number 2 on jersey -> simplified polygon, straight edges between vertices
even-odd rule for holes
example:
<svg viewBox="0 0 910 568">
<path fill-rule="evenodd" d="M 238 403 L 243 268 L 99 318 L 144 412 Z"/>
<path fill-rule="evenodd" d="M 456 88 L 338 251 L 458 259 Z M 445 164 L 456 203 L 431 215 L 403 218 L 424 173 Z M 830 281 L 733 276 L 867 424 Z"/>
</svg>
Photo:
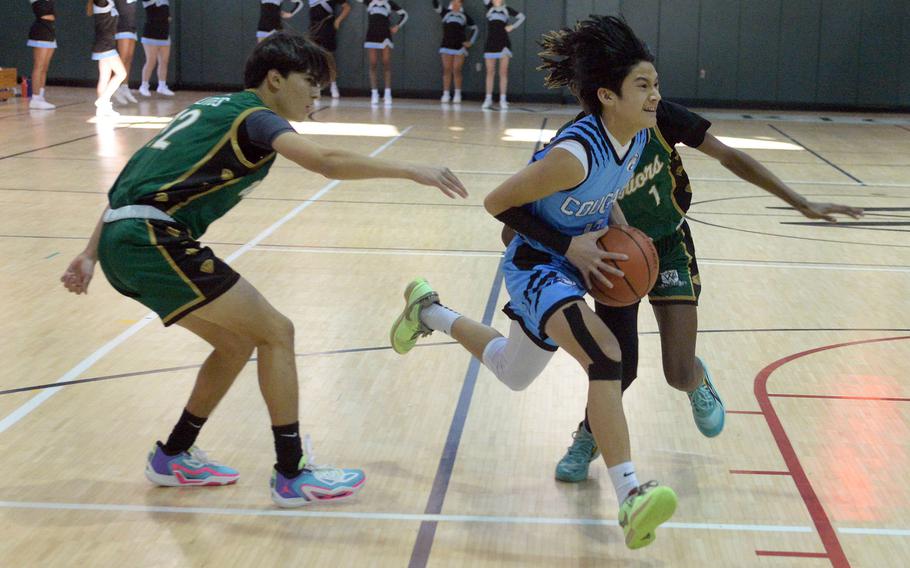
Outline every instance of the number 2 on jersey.
<svg viewBox="0 0 910 568">
<path fill-rule="evenodd" d="M 195 122 L 201 115 L 201 110 L 197 109 L 187 109 L 176 115 L 165 131 L 155 142 L 151 144 L 151 148 L 163 150 L 167 149 L 170 143 L 166 140 L 181 130 L 186 128 Z"/>
</svg>

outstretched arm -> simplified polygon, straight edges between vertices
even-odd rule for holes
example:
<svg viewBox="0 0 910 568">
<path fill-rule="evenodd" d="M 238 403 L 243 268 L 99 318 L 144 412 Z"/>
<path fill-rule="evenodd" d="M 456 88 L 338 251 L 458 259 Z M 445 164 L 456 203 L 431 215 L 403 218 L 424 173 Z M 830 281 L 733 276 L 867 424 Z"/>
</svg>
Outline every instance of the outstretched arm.
<svg viewBox="0 0 910 568">
<path fill-rule="evenodd" d="M 339 14 L 336 18 L 334 24 L 336 30 L 339 29 L 342 23 L 349 15 L 352 9 L 349 3 L 345 2 L 342 6 Z"/>
<path fill-rule="evenodd" d="M 285 132 L 272 141 L 272 148 L 278 153 L 305 168 L 331 179 L 354 179 L 391 178 L 408 179 L 420 184 L 436 187 L 450 198 L 466 197 L 468 194 L 462 183 L 447 167 L 430 167 L 369 157 L 345 150 L 324 148 L 310 142 L 295 132 Z"/>
<path fill-rule="evenodd" d="M 756 160 L 744 152 L 728 146 L 709 133 L 706 133 L 704 141 L 697 149 L 719 161 L 723 166 L 740 178 L 759 187 L 783 200 L 809 219 L 823 219 L 830 222 L 836 222 L 835 214 L 843 214 L 857 219 L 863 215 L 863 209 L 834 203 L 823 203 L 810 201 L 789 187 L 773 173 Z"/>
<path fill-rule="evenodd" d="M 103 224 L 103 217 L 109 208 L 105 207 L 84 250 L 73 259 L 60 279 L 66 289 L 76 294 L 83 294 L 88 292 L 88 287 L 92 279 L 97 256 L 98 245 Z"/>
</svg>

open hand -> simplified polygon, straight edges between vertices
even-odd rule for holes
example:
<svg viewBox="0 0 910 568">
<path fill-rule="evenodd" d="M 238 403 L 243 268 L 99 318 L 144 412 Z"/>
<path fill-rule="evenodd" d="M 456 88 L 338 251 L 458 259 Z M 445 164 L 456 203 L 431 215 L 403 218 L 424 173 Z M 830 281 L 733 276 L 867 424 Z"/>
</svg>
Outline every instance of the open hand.
<svg viewBox="0 0 910 568">
<path fill-rule="evenodd" d="M 799 207 L 796 209 L 806 217 L 812 219 L 822 219 L 829 222 L 837 222 L 837 218 L 833 214 L 841 214 L 849 216 L 855 219 L 862 217 L 864 213 L 863 209 L 834 203 L 807 202 L 803 207 Z"/>
<path fill-rule="evenodd" d="M 427 167 L 419 166 L 414 168 L 412 180 L 423 185 L 438 187 L 446 196 L 451 198 L 460 197 L 465 198 L 469 194 L 459 179 L 449 168 L 443 167 Z"/>
</svg>

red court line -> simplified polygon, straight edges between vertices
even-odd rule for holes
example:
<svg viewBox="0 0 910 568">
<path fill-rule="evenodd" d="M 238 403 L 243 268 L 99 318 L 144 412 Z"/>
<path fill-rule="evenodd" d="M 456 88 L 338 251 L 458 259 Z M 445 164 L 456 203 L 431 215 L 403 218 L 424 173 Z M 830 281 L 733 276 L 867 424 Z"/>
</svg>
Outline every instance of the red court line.
<svg viewBox="0 0 910 568">
<path fill-rule="evenodd" d="M 748 410 L 725 410 L 726 414 L 743 414 L 762 415 L 763 413 L 759 410 L 754 411 Z"/>
<path fill-rule="evenodd" d="M 813 558 L 828 558 L 828 554 L 824 553 L 791 552 L 777 551 L 770 551 L 756 550 L 756 554 L 759 556 L 794 557 Z"/>
<path fill-rule="evenodd" d="M 778 471 L 756 470 L 728 470 L 732 474 L 741 474 L 764 475 L 771 475 L 788 476 L 792 474 L 788 471 Z"/>
<path fill-rule="evenodd" d="M 819 352 L 842 347 L 863 344 L 910 339 L 909 335 L 841 343 L 820 347 L 791 355 L 773 362 L 760 371 L 754 380 L 754 393 L 764 414 L 769 427 L 800 494 L 808 510 L 826 551 L 824 555 L 810 557 L 828 557 L 835 568 L 849 568 L 850 565 L 844 553 L 836 533 L 809 480 L 788 437 L 784 428 L 771 403 L 767 388 L 767 383 L 772 373 L 789 362 Z M 797 555 L 803 556 L 817 553 L 780 553 L 788 556 Z M 756 551 L 767 555 L 769 551 Z"/>
<path fill-rule="evenodd" d="M 887 401 L 906 402 L 910 402 L 910 398 L 890 397 L 847 396 L 841 395 L 818 395 L 796 394 L 789 394 L 769 393 L 768 397 L 791 398 L 829 399 L 856 400 Z"/>
</svg>

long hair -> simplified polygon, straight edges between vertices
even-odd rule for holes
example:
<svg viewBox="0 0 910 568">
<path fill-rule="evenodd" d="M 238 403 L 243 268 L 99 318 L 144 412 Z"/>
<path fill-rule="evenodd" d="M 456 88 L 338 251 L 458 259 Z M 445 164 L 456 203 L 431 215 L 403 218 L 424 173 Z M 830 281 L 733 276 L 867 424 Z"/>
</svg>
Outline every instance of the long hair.
<svg viewBox="0 0 910 568">
<path fill-rule="evenodd" d="M 246 62 L 244 72 L 244 88 L 254 88 L 259 86 L 271 69 L 277 70 L 284 78 L 291 72 L 302 72 L 315 85 L 324 85 L 333 80 L 335 74 L 334 61 L 331 55 L 321 47 L 302 36 L 286 32 L 277 32 L 266 38 L 256 46 Z"/>
<path fill-rule="evenodd" d="M 576 23 L 574 29 L 564 28 L 545 34 L 540 42 L 542 65 L 537 69 L 548 72 L 544 84 L 550 88 L 568 87 L 577 98 L 587 112 L 600 112 L 602 106 L 596 94 L 599 88 L 607 88 L 622 97 L 621 87 L 624 80 L 634 66 L 644 61 L 653 62 L 655 58 L 645 43 L 637 37 L 623 19 L 611 16 L 590 15 L 588 19 Z"/>
</svg>

